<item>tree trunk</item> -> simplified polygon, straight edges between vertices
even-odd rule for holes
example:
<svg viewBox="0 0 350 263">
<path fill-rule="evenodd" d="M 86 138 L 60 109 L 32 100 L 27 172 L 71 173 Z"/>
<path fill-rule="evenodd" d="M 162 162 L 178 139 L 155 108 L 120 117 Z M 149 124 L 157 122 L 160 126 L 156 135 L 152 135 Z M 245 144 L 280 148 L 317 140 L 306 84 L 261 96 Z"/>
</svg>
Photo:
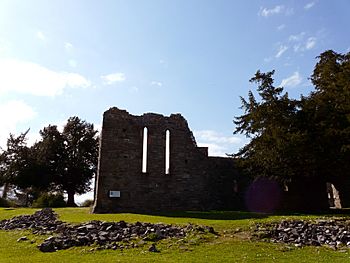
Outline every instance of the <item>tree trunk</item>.
<svg viewBox="0 0 350 263">
<path fill-rule="evenodd" d="M 9 189 L 9 184 L 7 183 L 6 182 L 3 186 L 2 198 L 6 199 L 7 197 L 7 196 Z"/>
<path fill-rule="evenodd" d="M 75 191 L 73 190 L 68 190 L 67 193 L 68 197 L 67 204 L 68 207 L 76 207 L 77 205 L 75 203 L 74 199 Z"/>
</svg>

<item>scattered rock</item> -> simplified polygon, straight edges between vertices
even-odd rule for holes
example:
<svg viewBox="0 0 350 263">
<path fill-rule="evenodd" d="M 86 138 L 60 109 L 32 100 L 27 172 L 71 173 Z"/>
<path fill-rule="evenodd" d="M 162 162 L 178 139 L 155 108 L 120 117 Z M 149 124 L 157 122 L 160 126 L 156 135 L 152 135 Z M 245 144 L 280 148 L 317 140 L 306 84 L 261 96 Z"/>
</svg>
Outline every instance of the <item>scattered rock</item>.
<svg viewBox="0 0 350 263">
<path fill-rule="evenodd" d="M 56 250 L 53 243 L 52 243 L 48 241 L 44 241 L 43 243 L 38 246 L 39 250 L 43 252 L 55 252 Z"/>
<path fill-rule="evenodd" d="M 25 236 L 22 236 L 24 237 L 19 237 L 21 238 L 17 239 L 17 242 L 26 241 L 29 239 Z"/>
<path fill-rule="evenodd" d="M 61 221 L 57 220 L 57 214 L 55 214 L 51 208 L 45 208 L 36 212 L 32 215 L 27 215 L 17 216 L 11 219 L 5 220 L 0 220 L 0 229 L 5 230 L 13 230 L 32 229 L 34 233 L 41 234 L 49 234 L 55 231 L 60 226 L 65 224 Z"/>
<path fill-rule="evenodd" d="M 300 220 L 284 220 L 279 223 L 262 225 L 257 225 L 255 229 L 255 237 L 262 239 L 267 239 L 272 242 L 291 244 L 297 247 L 308 246 L 306 245 L 315 246 L 327 246 L 336 249 L 342 247 L 350 247 L 350 222 L 344 219 L 332 219 L 326 220 L 322 219 L 315 222 Z"/>
<path fill-rule="evenodd" d="M 67 249 L 74 246 L 88 246 L 94 244 L 99 245 L 97 249 L 121 249 L 138 246 L 145 244 L 143 240 L 156 241 L 167 238 L 172 238 L 183 239 L 189 233 L 195 231 L 198 233 L 216 233 L 212 227 L 194 226 L 190 224 L 183 227 L 166 224 L 154 224 L 137 222 L 133 224 L 122 221 L 116 222 L 103 222 L 94 220 L 87 223 L 83 223 L 78 225 L 70 225 L 58 220 L 57 214 L 50 208 L 46 208 L 36 212 L 32 215 L 28 215 L 18 216 L 11 219 L 0 221 L 0 229 L 5 230 L 19 230 L 30 229 L 36 234 L 52 235 L 37 247 L 43 252 L 53 252 L 58 250 Z M 150 252 L 159 252 L 154 243 L 149 249 Z M 26 237 L 22 237 L 17 240 L 18 242 L 26 240 Z M 131 240 L 140 240 L 137 245 Z M 118 241 L 123 243 L 118 245 Z"/>
<path fill-rule="evenodd" d="M 149 249 L 149 252 L 161 252 L 156 248 L 155 244 L 153 244 L 149 247 L 148 251 Z"/>
</svg>

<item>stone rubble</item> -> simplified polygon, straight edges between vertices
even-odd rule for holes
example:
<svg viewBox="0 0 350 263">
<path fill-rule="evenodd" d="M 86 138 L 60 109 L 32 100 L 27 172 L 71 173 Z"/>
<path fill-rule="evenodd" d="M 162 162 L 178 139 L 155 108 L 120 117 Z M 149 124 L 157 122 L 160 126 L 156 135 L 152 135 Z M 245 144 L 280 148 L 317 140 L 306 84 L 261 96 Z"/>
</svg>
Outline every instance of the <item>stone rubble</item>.
<svg viewBox="0 0 350 263">
<path fill-rule="evenodd" d="M 14 230 L 31 229 L 34 234 L 49 234 L 55 231 L 61 227 L 65 227 L 65 224 L 61 221 L 57 220 L 57 215 L 49 208 L 45 208 L 36 212 L 32 215 L 27 215 L 17 216 L 7 220 L 0 221 L 0 229 L 5 230 Z"/>
<path fill-rule="evenodd" d="M 92 221 L 76 225 L 71 225 L 58 220 L 57 214 L 51 209 L 46 208 L 36 212 L 32 215 L 28 215 L 18 216 L 11 219 L 0 221 L 0 229 L 5 230 L 19 230 L 30 229 L 35 234 L 39 234 L 52 235 L 37 247 L 43 252 L 52 252 L 76 246 L 82 246 L 97 245 L 97 249 L 122 249 L 143 246 L 148 241 L 156 242 L 156 241 L 167 238 L 183 238 L 191 232 L 202 233 L 209 233 L 216 234 L 212 227 L 189 225 L 183 227 L 175 226 L 168 224 L 156 224 L 136 222 L 137 223 L 127 223 L 123 221 L 115 222 Z M 153 243 L 149 250 L 151 252 L 160 252 Z M 21 238 L 18 241 L 26 240 Z"/>
<path fill-rule="evenodd" d="M 350 220 L 342 219 L 323 219 L 321 220 L 317 220 L 313 222 L 305 220 L 285 220 L 278 223 L 266 224 L 258 224 L 254 230 L 256 237 L 269 240 L 270 242 L 279 243 L 284 243 L 296 246 L 296 247 L 309 246 L 327 246 L 336 249 L 344 247 L 350 248 Z"/>
</svg>

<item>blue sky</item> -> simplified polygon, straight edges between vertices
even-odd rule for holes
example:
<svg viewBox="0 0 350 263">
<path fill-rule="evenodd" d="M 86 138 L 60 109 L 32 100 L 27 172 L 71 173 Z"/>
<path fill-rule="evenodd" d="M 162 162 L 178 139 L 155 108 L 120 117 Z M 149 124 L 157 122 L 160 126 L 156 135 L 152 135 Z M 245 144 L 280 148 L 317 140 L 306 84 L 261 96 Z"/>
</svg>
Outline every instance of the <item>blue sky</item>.
<svg viewBox="0 0 350 263">
<path fill-rule="evenodd" d="M 128 110 L 131 114 L 141 114 L 145 112 L 154 112 L 163 114 L 180 113 L 187 119 L 199 145 L 208 146 L 210 155 L 221 155 L 234 152 L 246 142 L 245 138 L 233 135 L 233 117 L 241 114 L 239 96 L 246 96 L 249 89 L 255 89 L 248 81 L 258 69 L 265 71 L 275 69 L 276 86 L 282 84 L 292 97 L 296 97 L 309 92 L 312 88 L 308 79 L 316 62 L 315 57 L 329 48 L 341 53 L 350 51 L 349 17 L 350 5 L 349 0 L 325 1 L 259 1 L 149 0 L 81 1 L 60 0 L 40 1 L 0 0 L 0 145 L 4 145 L 9 133 L 18 133 L 30 128 L 30 142 L 37 140 L 39 130 L 49 124 L 61 125 L 71 116 L 76 116 L 100 126 L 103 112 L 113 106 Z"/>
</svg>

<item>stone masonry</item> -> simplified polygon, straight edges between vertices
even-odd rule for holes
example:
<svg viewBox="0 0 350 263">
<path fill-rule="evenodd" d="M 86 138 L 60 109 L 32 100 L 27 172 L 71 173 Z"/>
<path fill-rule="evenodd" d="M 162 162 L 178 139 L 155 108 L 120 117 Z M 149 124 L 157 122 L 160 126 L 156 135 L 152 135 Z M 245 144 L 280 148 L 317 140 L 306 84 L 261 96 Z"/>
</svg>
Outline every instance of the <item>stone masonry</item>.
<svg viewBox="0 0 350 263">
<path fill-rule="evenodd" d="M 184 117 L 179 114 L 173 114 L 168 117 L 152 113 L 147 113 L 140 116 L 133 116 L 126 111 L 113 107 L 104 113 L 102 131 L 100 141 L 100 153 L 97 178 L 95 188 L 95 201 L 93 209 L 93 213 L 122 212 L 147 212 L 183 210 L 234 209 L 242 208 L 242 194 L 244 190 L 244 184 L 235 169 L 233 158 L 208 157 L 208 149 L 204 147 L 197 147 L 195 139 Z M 143 170 L 143 163 L 145 127 L 147 130 L 147 151 L 146 170 Z M 169 136 L 169 157 L 166 157 L 166 135 L 168 130 Z M 166 173 L 166 158 L 169 160 L 169 169 Z"/>
</svg>

